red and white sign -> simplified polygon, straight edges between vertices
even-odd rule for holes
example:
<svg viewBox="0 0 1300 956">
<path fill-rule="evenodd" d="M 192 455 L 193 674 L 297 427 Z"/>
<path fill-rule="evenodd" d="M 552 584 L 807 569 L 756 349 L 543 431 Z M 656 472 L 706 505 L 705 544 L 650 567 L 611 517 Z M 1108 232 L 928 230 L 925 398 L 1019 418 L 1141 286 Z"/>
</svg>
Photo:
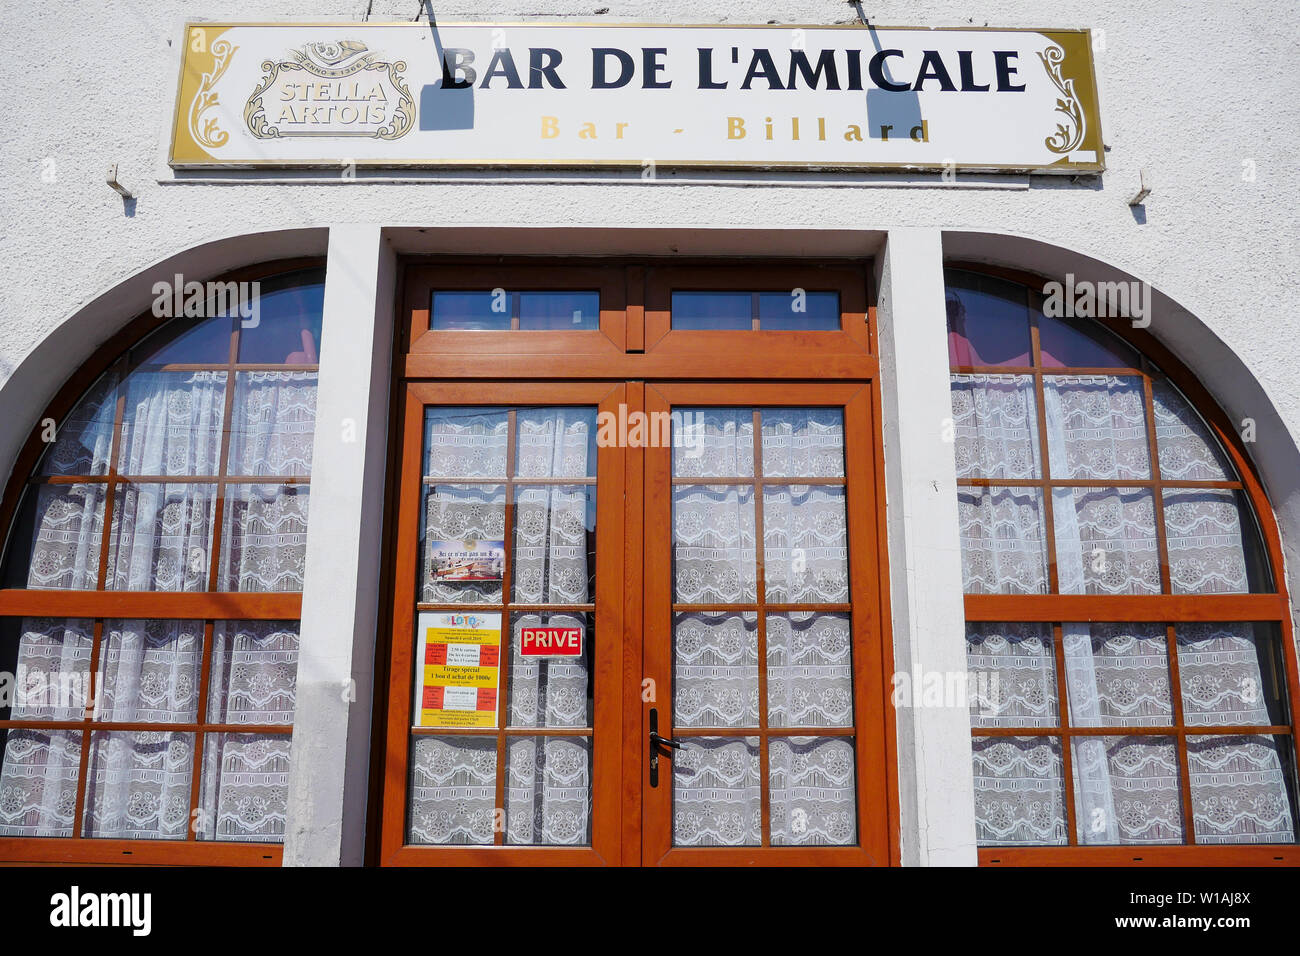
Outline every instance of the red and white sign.
<svg viewBox="0 0 1300 956">
<path fill-rule="evenodd" d="M 579 627 L 523 627 L 520 633 L 520 654 L 524 657 L 577 657 L 582 655 L 583 629 Z"/>
</svg>

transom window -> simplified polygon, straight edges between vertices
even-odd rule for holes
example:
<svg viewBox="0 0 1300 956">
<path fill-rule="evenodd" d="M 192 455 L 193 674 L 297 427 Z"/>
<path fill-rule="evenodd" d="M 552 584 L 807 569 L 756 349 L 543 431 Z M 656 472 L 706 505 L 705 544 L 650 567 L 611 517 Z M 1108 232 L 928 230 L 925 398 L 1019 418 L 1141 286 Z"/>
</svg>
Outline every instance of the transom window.
<svg viewBox="0 0 1300 956">
<path fill-rule="evenodd" d="M 1050 319 L 1032 288 L 988 275 L 950 269 L 947 293 L 953 419 L 966 602 L 978 841 L 983 848 L 1165 844 L 1290 844 L 1296 840 L 1295 744 L 1288 692 L 1295 666 L 1284 602 L 1252 596 L 1278 594 L 1256 506 L 1263 496 L 1187 396 L 1153 361 L 1095 321 Z"/>
<path fill-rule="evenodd" d="M 40 858 L 41 849 L 18 849 L 4 838 L 65 838 L 81 845 L 58 858 L 105 859 L 102 841 L 165 841 L 273 844 L 283 840 L 298 649 L 323 295 L 323 270 L 310 270 L 262 278 L 250 312 L 205 305 L 205 317 L 171 319 L 115 359 L 52 430 L 29 477 L 8 491 L 17 513 L 8 535 L 0 610 L 0 669 L 16 678 L 0 709 L 0 839 L 6 858 Z M 134 855 L 133 844 L 114 844 L 116 853 Z"/>
</svg>

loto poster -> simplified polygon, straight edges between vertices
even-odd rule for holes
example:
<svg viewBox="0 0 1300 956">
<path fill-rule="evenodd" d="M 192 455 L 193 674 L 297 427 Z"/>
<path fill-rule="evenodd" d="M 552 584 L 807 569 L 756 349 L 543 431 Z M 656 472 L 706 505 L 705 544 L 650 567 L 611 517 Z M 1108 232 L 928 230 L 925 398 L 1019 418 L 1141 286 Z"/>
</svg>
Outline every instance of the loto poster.
<svg viewBox="0 0 1300 956">
<path fill-rule="evenodd" d="M 415 674 L 415 725 L 421 727 L 458 728 L 497 728 L 502 628 L 502 613 L 458 612 L 420 612 L 417 623 Z"/>
</svg>

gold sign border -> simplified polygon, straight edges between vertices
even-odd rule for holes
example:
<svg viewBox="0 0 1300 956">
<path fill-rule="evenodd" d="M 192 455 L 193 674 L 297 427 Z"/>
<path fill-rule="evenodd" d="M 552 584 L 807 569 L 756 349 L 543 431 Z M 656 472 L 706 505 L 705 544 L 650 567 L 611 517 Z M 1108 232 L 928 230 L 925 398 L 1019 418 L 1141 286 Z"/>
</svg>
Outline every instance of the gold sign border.
<svg viewBox="0 0 1300 956">
<path fill-rule="evenodd" d="M 868 31 L 1036 33 L 1059 45 L 1065 53 L 1062 63 L 1072 72 L 1061 72 L 1061 81 L 1072 81 L 1085 127 L 1083 139 L 1072 151 L 1093 150 L 1098 159 L 1092 163 L 1072 163 L 1067 156 L 1048 164 L 957 164 L 956 171 L 970 173 L 1042 173 L 1091 176 L 1106 171 L 1095 61 L 1090 28 L 964 27 L 867 26 L 862 24 L 797 24 L 665 23 L 577 21 L 447 21 L 437 27 L 471 27 L 692 29 L 849 30 Z M 428 22 L 400 21 L 186 21 L 180 57 L 179 76 L 168 162 L 173 169 L 285 169 L 338 168 L 339 160 L 219 160 L 201 147 L 182 124 L 183 104 L 192 103 L 203 81 L 217 66 L 211 47 L 228 29 L 251 27 L 297 28 L 318 27 L 340 30 L 400 27 L 429 30 Z M 389 169 L 474 168 L 490 169 L 553 168 L 580 170 L 587 168 L 642 168 L 644 159 L 490 159 L 384 158 L 349 160 L 354 167 Z M 723 160 L 655 160 L 656 167 L 730 170 L 877 171 L 943 172 L 948 168 L 940 164 L 867 161 L 823 163 L 804 161 Z M 207 30 L 207 51 L 201 65 L 190 61 L 191 30 Z M 1049 78 L 1053 75 L 1045 62 Z"/>
</svg>

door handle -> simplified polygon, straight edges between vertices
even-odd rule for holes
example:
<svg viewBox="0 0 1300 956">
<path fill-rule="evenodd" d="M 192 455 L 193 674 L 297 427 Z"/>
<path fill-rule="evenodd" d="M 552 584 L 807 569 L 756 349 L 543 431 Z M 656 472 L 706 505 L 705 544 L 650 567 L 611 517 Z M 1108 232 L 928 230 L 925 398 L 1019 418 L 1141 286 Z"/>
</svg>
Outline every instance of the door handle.
<svg viewBox="0 0 1300 956">
<path fill-rule="evenodd" d="M 662 754 L 671 758 L 671 750 L 681 749 L 683 745 L 674 738 L 660 736 L 658 732 L 658 717 L 657 708 L 651 708 L 649 714 L 649 755 L 650 787 L 658 787 L 659 760 L 664 748 L 668 748 L 668 754 Z"/>
</svg>

